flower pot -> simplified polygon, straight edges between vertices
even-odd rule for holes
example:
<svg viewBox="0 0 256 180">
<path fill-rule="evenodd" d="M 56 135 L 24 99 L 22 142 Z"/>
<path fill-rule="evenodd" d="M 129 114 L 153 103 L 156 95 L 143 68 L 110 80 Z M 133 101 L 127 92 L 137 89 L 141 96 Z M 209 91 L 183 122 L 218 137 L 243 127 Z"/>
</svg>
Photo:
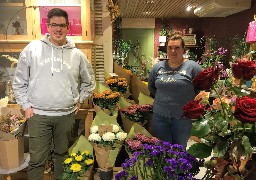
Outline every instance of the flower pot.
<svg viewBox="0 0 256 180">
<path fill-rule="evenodd" d="M 100 170 L 99 172 L 99 176 L 101 180 L 112 180 L 113 178 L 113 169 L 111 168 L 112 169 L 104 170 Z"/>
</svg>

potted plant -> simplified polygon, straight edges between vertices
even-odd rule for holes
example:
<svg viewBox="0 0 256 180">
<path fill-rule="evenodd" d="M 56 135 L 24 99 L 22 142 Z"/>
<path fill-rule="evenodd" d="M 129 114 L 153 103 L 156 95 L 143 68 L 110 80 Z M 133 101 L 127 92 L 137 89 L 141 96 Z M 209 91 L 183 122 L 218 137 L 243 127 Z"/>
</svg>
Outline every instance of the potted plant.
<svg viewBox="0 0 256 180">
<path fill-rule="evenodd" d="M 159 38 L 160 46 L 164 46 L 166 41 L 166 36 L 167 36 L 169 32 L 166 24 L 163 24 L 161 27 L 159 34 L 160 35 Z"/>
</svg>

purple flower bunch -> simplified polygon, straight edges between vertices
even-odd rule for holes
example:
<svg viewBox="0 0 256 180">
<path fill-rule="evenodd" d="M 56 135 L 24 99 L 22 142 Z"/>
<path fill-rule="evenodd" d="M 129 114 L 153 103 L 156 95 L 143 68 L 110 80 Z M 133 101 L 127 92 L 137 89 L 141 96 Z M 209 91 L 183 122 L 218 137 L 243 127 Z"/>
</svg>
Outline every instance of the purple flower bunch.
<svg viewBox="0 0 256 180">
<path fill-rule="evenodd" d="M 132 153 L 132 158 L 128 159 L 122 164 L 123 170 L 117 174 L 116 173 L 115 179 L 118 180 L 134 179 L 139 179 L 139 177 L 144 180 L 152 179 L 153 180 L 160 180 L 158 179 L 167 180 L 191 180 L 199 171 L 199 164 L 196 158 L 187 153 L 181 145 L 173 144 L 163 141 L 159 140 L 155 143 L 148 143 L 146 142 L 141 144 L 141 149 Z"/>
<path fill-rule="evenodd" d="M 152 105 L 150 104 L 141 105 L 137 104 L 134 104 L 126 108 L 121 108 L 120 111 L 130 120 L 135 122 L 139 122 L 143 124 L 147 119 L 148 113 L 151 113 L 152 111 Z"/>
</svg>

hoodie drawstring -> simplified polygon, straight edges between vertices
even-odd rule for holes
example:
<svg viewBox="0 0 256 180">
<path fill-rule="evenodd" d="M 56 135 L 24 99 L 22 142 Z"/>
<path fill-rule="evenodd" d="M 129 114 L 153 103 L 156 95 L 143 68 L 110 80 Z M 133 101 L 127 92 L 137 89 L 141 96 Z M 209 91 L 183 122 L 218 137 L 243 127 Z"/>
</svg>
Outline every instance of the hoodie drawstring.
<svg viewBox="0 0 256 180">
<path fill-rule="evenodd" d="M 61 72 L 62 70 L 63 58 L 63 45 L 62 48 L 62 52 L 61 65 Z"/>
<path fill-rule="evenodd" d="M 52 47 L 52 52 L 51 65 L 51 71 L 53 77 L 53 45 L 51 43 Z"/>
</svg>

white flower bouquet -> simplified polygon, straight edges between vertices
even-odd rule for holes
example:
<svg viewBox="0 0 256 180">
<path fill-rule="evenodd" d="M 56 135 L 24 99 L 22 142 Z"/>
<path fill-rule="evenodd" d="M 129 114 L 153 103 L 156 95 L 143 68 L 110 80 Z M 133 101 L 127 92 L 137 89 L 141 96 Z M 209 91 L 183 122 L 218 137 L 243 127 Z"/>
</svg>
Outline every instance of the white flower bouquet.
<svg viewBox="0 0 256 180">
<path fill-rule="evenodd" d="M 106 170 L 113 167 L 117 156 L 122 145 L 127 136 L 127 133 L 124 133 L 122 129 L 121 129 L 116 120 L 116 117 L 110 116 L 103 112 L 104 111 L 99 111 L 96 116 L 94 120 L 90 129 L 90 133 L 91 133 L 88 138 L 89 142 L 91 142 L 95 152 L 96 160 L 97 161 L 100 168 L 101 169 Z"/>
</svg>

